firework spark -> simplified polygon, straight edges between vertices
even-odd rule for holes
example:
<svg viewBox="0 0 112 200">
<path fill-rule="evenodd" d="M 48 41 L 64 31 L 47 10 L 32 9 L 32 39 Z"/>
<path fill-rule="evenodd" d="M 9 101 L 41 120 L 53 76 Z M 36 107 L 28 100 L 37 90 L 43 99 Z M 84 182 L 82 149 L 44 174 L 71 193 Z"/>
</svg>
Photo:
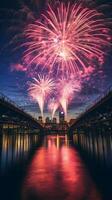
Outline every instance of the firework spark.
<svg viewBox="0 0 112 200">
<path fill-rule="evenodd" d="M 63 78 L 59 80 L 58 84 L 60 93 L 59 96 L 59 101 L 64 111 L 66 119 L 67 117 L 67 109 L 69 104 L 73 98 L 75 94 L 75 93 L 80 91 L 81 87 L 80 81 L 71 79 L 68 79 L 68 80 L 64 78 Z"/>
<path fill-rule="evenodd" d="M 52 112 L 52 120 L 54 116 L 57 109 L 58 109 L 59 105 L 59 103 L 53 98 L 52 98 L 49 103 L 48 105 L 48 109 Z"/>
<path fill-rule="evenodd" d="M 54 88 L 54 81 L 47 76 L 44 76 L 38 75 L 38 79 L 34 78 L 33 77 L 34 82 L 31 82 L 30 86 L 28 90 L 29 91 L 29 95 L 35 100 L 37 101 L 40 108 L 41 114 L 43 118 L 43 110 L 45 101 L 48 95 L 50 95 Z"/>
<path fill-rule="evenodd" d="M 63 75 L 67 75 L 77 73 L 81 70 L 85 71 L 86 66 L 88 66 L 91 60 L 96 58 L 99 63 L 99 58 L 104 56 L 104 52 L 106 51 L 105 47 L 109 46 L 111 42 L 111 37 L 109 37 L 110 30 L 106 26 L 106 20 L 103 14 L 99 12 L 94 9 L 85 8 L 82 4 L 77 4 L 71 5 L 69 2 L 68 4 L 60 3 L 58 7 L 54 10 L 52 6 L 49 4 L 46 13 L 41 15 L 41 19 L 35 21 L 31 24 L 27 26 L 24 33 L 27 41 L 23 44 L 26 48 L 23 58 L 24 62 L 28 62 L 28 65 L 31 66 L 35 63 L 37 70 L 39 66 L 46 69 L 50 72 L 56 71 L 58 73 L 62 73 Z"/>
</svg>

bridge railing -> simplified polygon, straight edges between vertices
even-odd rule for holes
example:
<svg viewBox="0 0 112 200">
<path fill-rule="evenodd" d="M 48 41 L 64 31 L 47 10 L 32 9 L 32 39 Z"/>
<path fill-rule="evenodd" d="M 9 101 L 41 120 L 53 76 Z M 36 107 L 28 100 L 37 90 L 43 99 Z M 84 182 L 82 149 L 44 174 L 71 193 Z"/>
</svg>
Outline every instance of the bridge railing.
<svg viewBox="0 0 112 200">
<path fill-rule="evenodd" d="M 16 108 L 26 114 L 31 118 L 33 118 L 31 119 L 37 121 L 37 119 L 32 116 L 21 107 L 19 106 L 13 101 L 2 93 L 0 91 L 0 99 L 4 101 L 9 103 Z"/>
<path fill-rule="evenodd" d="M 93 101 L 91 105 L 87 106 L 85 110 L 82 112 L 84 113 L 82 113 L 77 117 L 77 121 L 86 113 L 91 109 L 99 102 L 111 92 L 112 92 L 112 85 L 110 86 L 109 86 L 103 94 L 98 96 L 95 100 L 96 101 Z"/>
<path fill-rule="evenodd" d="M 105 97 L 112 91 L 112 86 L 108 87 L 104 93 L 98 96 L 95 100 L 96 101 L 93 101 L 91 105 L 90 105 L 86 108 L 84 114 L 86 112 L 93 107 Z"/>
<path fill-rule="evenodd" d="M 0 91 L 0 99 L 1 99 L 11 104 L 17 108 L 23 111 L 25 110 L 19 106 L 12 100 L 6 96 L 2 93 Z"/>
</svg>

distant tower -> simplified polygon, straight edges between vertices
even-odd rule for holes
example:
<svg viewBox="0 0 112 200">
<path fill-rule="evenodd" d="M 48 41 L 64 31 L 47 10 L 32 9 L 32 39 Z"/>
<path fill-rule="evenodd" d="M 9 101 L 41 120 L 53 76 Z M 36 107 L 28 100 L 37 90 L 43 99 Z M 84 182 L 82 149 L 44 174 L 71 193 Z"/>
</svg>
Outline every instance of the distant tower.
<svg viewBox="0 0 112 200">
<path fill-rule="evenodd" d="M 60 111 L 59 114 L 59 122 L 60 124 L 64 123 L 65 119 L 65 116 L 63 111 Z"/>
<path fill-rule="evenodd" d="M 38 121 L 41 125 L 43 122 L 42 116 L 40 116 L 38 117 Z"/>
<path fill-rule="evenodd" d="M 52 123 L 55 124 L 57 123 L 57 119 L 55 118 L 53 118 Z"/>
<path fill-rule="evenodd" d="M 45 122 L 46 124 L 50 124 L 51 122 L 50 118 L 48 117 L 46 117 Z"/>
</svg>

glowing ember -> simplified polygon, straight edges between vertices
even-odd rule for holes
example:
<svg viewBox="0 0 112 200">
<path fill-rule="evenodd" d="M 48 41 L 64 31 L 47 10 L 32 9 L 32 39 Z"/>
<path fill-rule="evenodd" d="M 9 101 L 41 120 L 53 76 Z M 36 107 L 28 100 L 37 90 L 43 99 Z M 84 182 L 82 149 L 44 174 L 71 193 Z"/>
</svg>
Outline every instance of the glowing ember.
<svg viewBox="0 0 112 200">
<path fill-rule="evenodd" d="M 57 109 L 58 109 L 59 105 L 59 104 L 54 98 L 52 99 L 51 99 L 48 105 L 48 109 L 52 112 L 52 120 L 54 116 Z"/>
<path fill-rule="evenodd" d="M 68 105 L 73 98 L 76 92 L 80 91 L 81 88 L 80 81 L 75 80 L 71 79 L 68 79 L 68 80 L 64 78 L 60 79 L 58 84 L 59 86 L 59 90 L 60 92 L 59 97 L 59 101 L 64 111 L 65 115 L 66 118 L 67 116 L 67 111 Z"/>
<path fill-rule="evenodd" d="M 35 100 L 38 102 L 41 112 L 42 118 L 43 116 L 43 111 L 45 99 L 46 99 L 49 94 L 50 96 L 50 94 L 54 88 L 54 81 L 47 76 L 42 76 L 38 75 L 38 79 L 34 78 L 33 77 L 34 83 L 30 83 L 30 86 L 28 90 L 29 91 L 29 95 Z"/>
</svg>

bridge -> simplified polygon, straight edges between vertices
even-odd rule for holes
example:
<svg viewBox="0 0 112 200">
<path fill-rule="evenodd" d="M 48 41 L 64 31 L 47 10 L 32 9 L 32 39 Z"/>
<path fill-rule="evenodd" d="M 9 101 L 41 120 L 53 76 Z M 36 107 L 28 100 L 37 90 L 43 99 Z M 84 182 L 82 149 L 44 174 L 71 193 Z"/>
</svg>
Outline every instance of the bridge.
<svg viewBox="0 0 112 200">
<path fill-rule="evenodd" d="M 33 118 L 31 115 L 26 112 L 21 108 L 18 106 L 12 101 L 8 98 L 2 94 L 0 94 L 0 129 L 12 129 L 16 128 L 16 129 L 18 128 L 19 129 L 23 128 L 30 129 L 34 130 L 35 129 L 39 131 L 43 130 L 43 129 L 42 125 L 39 124 L 37 120 L 38 119 Z"/>
<path fill-rule="evenodd" d="M 91 106 L 83 113 L 77 118 L 75 122 L 69 129 L 69 131 L 73 133 L 73 132 L 77 130 L 81 130 L 84 131 L 89 130 L 93 127 L 94 129 L 98 129 L 102 127 L 103 131 L 108 131 L 112 132 L 112 87 L 108 89 L 106 93 L 105 93 L 96 100 L 92 106 Z"/>
<path fill-rule="evenodd" d="M 46 134 L 66 134 L 68 131 L 68 123 L 67 122 L 57 123 L 53 123 L 49 122 L 51 123 L 45 123 L 44 126 Z"/>
<path fill-rule="evenodd" d="M 89 160 L 91 165 L 93 159 L 97 164 L 102 163 L 102 166 L 110 167 L 112 167 L 112 117 L 112 87 L 108 89 L 108 90 L 103 96 L 98 98 L 94 104 L 90 107 L 76 119 L 75 123 L 69 128 L 69 135 L 72 139 L 77 147 L 83 152 L 84 157 L 85 157 Z"/>
</svg>

